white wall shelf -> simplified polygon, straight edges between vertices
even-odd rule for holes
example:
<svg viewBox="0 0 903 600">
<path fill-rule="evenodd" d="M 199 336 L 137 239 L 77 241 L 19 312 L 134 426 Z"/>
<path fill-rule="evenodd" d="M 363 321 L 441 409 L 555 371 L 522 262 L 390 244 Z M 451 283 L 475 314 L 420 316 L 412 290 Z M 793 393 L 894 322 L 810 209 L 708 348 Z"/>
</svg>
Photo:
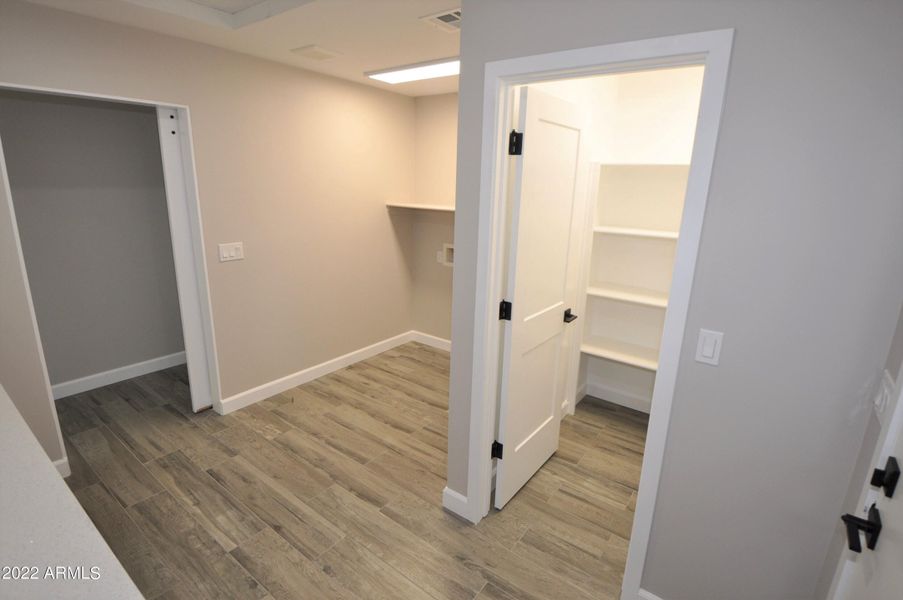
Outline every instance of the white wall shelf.
<svg viewBox="0 0 903 600">
<path fill-rule="evenodd" d="M 663 292 L 630 286 L 610 283 L 604 283 L 587 288 L 587 295 L 593 297 L 598 297 L 655 307 L 663 308 L 667 307 L 668 301 L 668 294 Z"/>
<path fill-rule="evenodd" d="M 678 232 L 658 230 L 608 226 L 594 226 L 594 233 L 613 235 L 661 239 L 678 240 Z"/>
<path fill-rule="evenodd" d="M 599 337 L 587 337 L 581 346 L 581 352 L 588 355 L 613 361 L 652 371 L 658 370 L 658 350 L 644 347 L 617 340 Z"/>
<path fill-rule="evenodd" d="M 588 392 L 598 394 L 605 400 L 646 411 L 651 401 L 658 364 L 659 347 L 668 301 L 689 167 L 680 165 L 650 165 L 600 165 L 594 204 L 595 212 L 592 229 L 588 280 L 586 287 L 585 319 L 581 347 L 584 383 Z"/>
<path fill-rule="evenodd" d="M 449 212 L 453 213 L 455 210 L 455 206 L 425 204 L 409 203 L 387 203 L 387 207 L 391 209 L 393 208 L 430 211 L 445 212 Z"/>
</svg>

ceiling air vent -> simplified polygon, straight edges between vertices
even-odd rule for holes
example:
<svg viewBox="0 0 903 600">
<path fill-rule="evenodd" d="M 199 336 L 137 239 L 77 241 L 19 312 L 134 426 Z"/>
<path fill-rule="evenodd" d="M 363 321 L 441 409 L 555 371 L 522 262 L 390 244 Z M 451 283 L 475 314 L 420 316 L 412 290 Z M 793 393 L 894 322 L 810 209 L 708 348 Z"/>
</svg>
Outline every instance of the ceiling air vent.
<svg viewBox="0 0 903 600">
<path fill-rule="evenodd" d="M 455 32 L 460 31 L 461 23 L 461 9 L 458 8 L 422 17 L 420 19 L 445 31 L 450 32 Z"/>
</svg>

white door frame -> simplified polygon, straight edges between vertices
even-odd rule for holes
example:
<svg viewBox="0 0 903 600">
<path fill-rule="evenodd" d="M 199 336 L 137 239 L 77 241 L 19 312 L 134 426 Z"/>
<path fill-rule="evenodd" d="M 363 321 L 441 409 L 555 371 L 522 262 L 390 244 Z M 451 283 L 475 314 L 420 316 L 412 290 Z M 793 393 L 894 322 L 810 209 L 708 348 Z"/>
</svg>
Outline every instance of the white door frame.
<svg viewBox="0 0 903 600">
<path fill-rule="evenodd" d="M 467 501 L 456 506 L 470 522 L 478 522 L 488 513 L 490 505 L 492 466 L 489 450 L 494 436 L 498 396 L 500 336 L 497 305 L 502 300 L 508 167 L 506 148 L 511 117 L 513 87 L 548 80 L 694 64 L 705 65 L 700 108 L 667 314 L 665 321 L 634 522 L 622 590 L 622 600 L 638 599 L 661 473 L 681 349 L 725 93 L 734 30 L 726 29 L 643 40 L 488 62 L 484 74 L 482 155 L 485 159 L 480 173 L 479 222 L 476 264 L 476 302 L 474 320 L 473 378 L 471 392 Z"/>
<path fill-rule="evenodd" d="M 222 414 L 222 399 L 207 269 L 205 258 L 203 233 L 196 177 L 189 108 L 185 105 L 77 91 L 24 85 L 0 81 L 0 89 L 49 94 L 153 107 L 157 114 L 165 188 L 186 357 L 191 385 L 192 400 L 199 408 L 211 406 L 218 413 Z M 23 258 L 23 275 L 27 281 Z M 18 249 L 21 257 L 21 244 Z M 43 366 L 46 375 L 46 362 Z"/>
</svg>

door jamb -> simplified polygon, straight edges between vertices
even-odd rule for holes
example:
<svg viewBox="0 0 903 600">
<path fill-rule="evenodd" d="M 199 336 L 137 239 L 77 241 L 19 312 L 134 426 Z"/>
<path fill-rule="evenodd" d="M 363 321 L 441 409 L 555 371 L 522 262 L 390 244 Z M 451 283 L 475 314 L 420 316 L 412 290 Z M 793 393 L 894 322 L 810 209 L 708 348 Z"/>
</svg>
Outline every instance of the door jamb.
<svg viewBox="0 0 903 600">
<path fill-rule="evenodd" d="M 153 107 L 157 112 L 167 205 L 187 363 L 192 383 L 192 398 L 195 394 L 204 399 L 198 403 L 202 408 L 212 406 L 217 413 L 222 414 L 221 382 L 219 373 L 207 267 L 204 250 L 205 246 L 196 178 L 195 161 L 188 106 L 176 103 L 123 97 L 80 91 L 25 85 L 0 81 L 0 89 L 56 95 Z M 164 120 L 178 123 L 172 143 L 164 134 L 174 130 L 168 127 L 164 130 Z M 24 271 L 21 245 L 19 251 Z M 43 362 L 43 348 L 39 348 Z M 42 366 L 46 374 L 46 362 Z M 29 302 L 34 310 L 29 293 Z"/>
<path fill-rule="evenodd" d="M 621 600 L 635 600 L 639 595 L 661 473 L 681 350 L 725 94 L 734 30 L 724 29 L 541 54 L 486 63 L 484 73 L 481 156 L 485 157 L 480 175 L 474 326 L 466 501 L 447 507 L 476 523 L 490 511 L 492 461 L 489 451 L 495 428 L 499 374 L 500 329 L 495 310 L 502 297 L 508 164 L 505 152 L 514 86 L 557 79 L 703 63 L 705 68 L 696 133 L 667 314 L 661 344 L 659 368 L 653 398 L 637 503 L 622 590 Z"/>
</svg>

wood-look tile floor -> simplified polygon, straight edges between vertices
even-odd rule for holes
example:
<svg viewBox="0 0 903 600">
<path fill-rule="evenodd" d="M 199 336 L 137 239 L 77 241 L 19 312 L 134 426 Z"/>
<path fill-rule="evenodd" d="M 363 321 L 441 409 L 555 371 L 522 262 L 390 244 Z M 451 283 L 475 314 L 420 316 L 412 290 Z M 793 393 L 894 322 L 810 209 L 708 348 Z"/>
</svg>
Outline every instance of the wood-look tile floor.
<svg viewBox="0 0 903 600">
<path fill-rule="evenodd" d="M 57 406 L 73 472 L 67 483 L 146 598 L 474 599 L 615 598 L 619 589 L 633 514 L 646 428 L 646 416 L 589 398 L 578 405 L 577 414 L 562 421 L 560 449 L 503 511 L 494 511 L 475 527 L 441 509 L 446 460 L 448 354 L 413 342 L 223 417 L 209 411 L 192 415 L 185 368 L 174 368 L 60 400 Z"/>
</svg>

